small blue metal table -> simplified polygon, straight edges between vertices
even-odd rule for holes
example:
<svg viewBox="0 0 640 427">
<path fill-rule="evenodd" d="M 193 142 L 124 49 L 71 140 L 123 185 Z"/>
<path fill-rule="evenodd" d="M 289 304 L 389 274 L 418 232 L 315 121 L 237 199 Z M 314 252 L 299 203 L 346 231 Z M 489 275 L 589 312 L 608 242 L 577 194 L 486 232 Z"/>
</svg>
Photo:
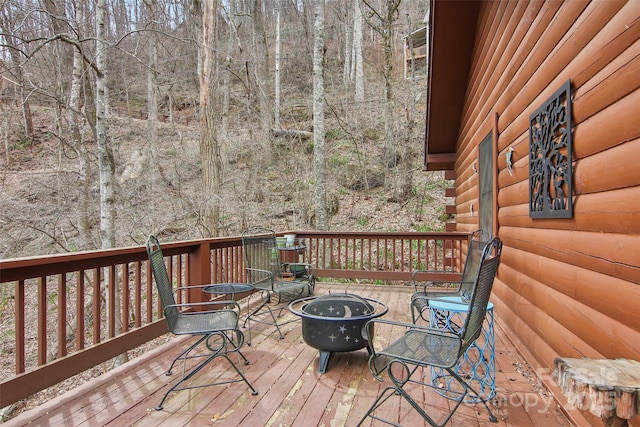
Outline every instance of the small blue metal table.
<svg viewBox="0 0 640 427">
<path fill-rule="evenodd" d="M 468 380 L 469 384 L 486 400 L 493 398 L 496 392 L 495 379 L 495 348 L 494 325 L 493 304 L 489 303 L 486 316 L 481 335 L 467 350 L 454 370 L 459 375 Z M 446 329 L 456 333 L 463 326 L 468 308 L 468 303 L 463 303 L 460 297 L 448 297 L 429 300 L 430 314 L 430 327 L 440 329 Z M 456 387 L 460 388 L 459 384 L 442 368 L 431 368 L 431 383 L 435 386 L 438 393 L 449 399 L 456 400 L 459 395 Z M 464 400 L 469 403 L 475 403 L 480 400 L 468 395 Z"/>
</svg>

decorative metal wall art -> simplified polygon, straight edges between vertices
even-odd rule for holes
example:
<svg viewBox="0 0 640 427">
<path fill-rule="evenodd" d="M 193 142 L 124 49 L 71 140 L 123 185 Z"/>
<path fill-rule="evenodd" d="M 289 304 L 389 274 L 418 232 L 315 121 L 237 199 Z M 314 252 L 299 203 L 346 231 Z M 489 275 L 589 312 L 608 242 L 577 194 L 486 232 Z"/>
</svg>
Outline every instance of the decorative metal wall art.
<svg viewBox="0 0 640 427">
<path fill-rule="evenodd" d="M 572 218 L 573 214 L 572 185 L 572 119 L 571 96 L 571 81 L 569 80 L 548 100 L 530 116 L 529 129 L 530 144 L 529 149 L 529 213 L 531 218 Z"/>
</svg>

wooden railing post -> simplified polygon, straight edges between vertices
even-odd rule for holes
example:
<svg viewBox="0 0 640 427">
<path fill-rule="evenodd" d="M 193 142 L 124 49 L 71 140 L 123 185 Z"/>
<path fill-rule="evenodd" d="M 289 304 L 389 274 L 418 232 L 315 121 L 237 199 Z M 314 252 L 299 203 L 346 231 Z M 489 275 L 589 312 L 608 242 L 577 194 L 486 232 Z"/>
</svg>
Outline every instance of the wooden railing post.
<svg viewBox="0 0 640 427">
<path fill-rule="evenodd" d="M 186 286 L 195 286 L 210 283 L 211 273 L 210 250 L 210 243 L 207 241 L 195 246 L 193 250 L 189 252 L 188 257 L 187 280 Z M 204 301 L 204 295 L 202 291 L 198 289 L 196 290 L 190 290 L 186 297 L 188 302 L 199 302 Z"/>
</svg>

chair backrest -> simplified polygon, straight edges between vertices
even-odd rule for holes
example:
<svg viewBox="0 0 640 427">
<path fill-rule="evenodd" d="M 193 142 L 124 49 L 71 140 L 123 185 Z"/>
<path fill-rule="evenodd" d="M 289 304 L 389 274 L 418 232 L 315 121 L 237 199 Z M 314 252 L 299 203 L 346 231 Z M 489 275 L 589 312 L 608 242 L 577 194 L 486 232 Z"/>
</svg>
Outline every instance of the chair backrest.
<svg viewBox="0 0 640 427">
<path fill-rule="evenodd" d="M 172 287 L 166 267 L 162 251 L 158 239 L 154 236 L 149 236 L 146 242 L 146 248 L 153 276 L 161 301 L 163 308 L 170 307 L 163 312 L 170 331 L 172 331 L 176 320 L 179 315 L 179 312 L 176 307 L 172 307 L 176 304 Z"/>
<path fill-rule="evenodd" d="M 475 281 L 482 256 L 484 250 L 491 238 L 491 234 L 486 230 L 482 229 L 478 229 L 472 233 L 470 240 L 464 267 L 463 269 L 460 289 L 460 293 L 463 301 L 468 302 Z"/>
<path fill-rule="evenodd" d="M 277 241 L 274 231 L 263 227 L 252 227 L 242 232 L 242 238 L 243 250 L 248 278 L 248 282 L 257 287 L 265 286 L 269 286 L 272 279 L 278 279 L 281 275 L 281 265 L 277 248 Z M 272 278 L 257 270 L 267 271 L 273 274 Z"/>
<path fill-rule="evenodd" d="M 469 310 L 463 327 L 460 332 L 463 343 L 460 355 L 476 340 L 482 331 L 482 327 L 486 314 L 487 308 L 498 266 L 502 248 L 502 242 L 496 237 L 486 244 L 481 256 L 479 267 L 472 291 L 469 304 Z"/>
</svg>

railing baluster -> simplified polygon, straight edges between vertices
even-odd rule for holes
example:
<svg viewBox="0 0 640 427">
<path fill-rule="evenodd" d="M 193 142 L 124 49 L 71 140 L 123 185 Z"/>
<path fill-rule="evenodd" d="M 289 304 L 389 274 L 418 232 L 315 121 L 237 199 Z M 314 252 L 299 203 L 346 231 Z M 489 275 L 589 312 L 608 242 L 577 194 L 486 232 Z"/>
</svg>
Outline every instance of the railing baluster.
<svg viewBox="0 0 640 427">
<path fill-rule="evenodd" d="M 66 356 L 66 347 L 67 337 L 66 333 L 67 313 L 67 297 L 66 274 L 57 274 L 58 290 L 58 314 L 57 318 L 58 340 L 57 356 L 58 358 Z"/>
<path fill-rule="evenodd" d="M 16 335 L 15 339 L 16 345 L 15 351 L 16 375 L 25 372 L 25 281 L 22 279 L 16 282 L 15 289 L 15 301 L 16 306 L 15 313 L 15 323 Z"/>
<path fill-rule="evenodd" d="M 124 262 L 121 266 L 121 274 L 122 278 L 121 283 L 122 294 L 121 307 L 121 314 L 120 319 L 122 332 L 128 332 L 129 330 L 130 297 L 129 272 L 129 264 Z"/>
<path fill-rule="evenodd" d="M 81 270 L 76 273 L 76 316 L 75 323 L 76 321 L 75 338 L 75 347 L 77 351 L 84 349 L 85 314 L 85 301 L 84 297 L 85 289 L 85 270 Z"/>
<path fill-rule="evenodd" d="M 142 323 L 142 292 L 141 269 L 141 261 L 134 262 L 134 299 L 135 303 L 134 308 L 134 327 L 139 328 Z"/>
<path fill-rule="evenodd" d="M 150 323 L 152 321 L 153 305 L 154 301 L 153 300 L 153 293 L 152 291 L 153 287 L 152 280 L 152 275 L 149 262 L 146 263 L 147 268 L 146 277 L 146 323 Z M 160 312 L 159 317 L 161 318 L 164 316 Z"/>
<path fill-rule="evenodd" d="M 46 277 L 43 276 L 38 278 L 37 291 L 37 311 L 38 315 L 37 326 L 37 357 L 38 365 L 42 365 L 46 363 L 47 359 L 47 294 Z"/>
<path fill-rule="evenodd" d="M 101 281 L 102 279 L 101 268 L 93 269 L 93 283 L 92 310 L 93 320 L 92 318 L 93 326 L 93 344 L 97 344 L 101 342 L 101 314 L 100 310 L 101 298 Z"/>
<path fill-rule="evenodd" d="M 107 283 L 108 296 L 107 300 L 108 304 L 108 312 L 107 316 L 108 326 L 108 338 L 112 338 L 115 336 L 116 312 L 116 305 L 115 301 L 116 297 L 116 293 L 115 266 L 113 265 L 107 269 L 108 273 L 108 285 Z"/>
<path fill-rule="evenodd" d="M 183 258 L 181 255 L 177 255 L 179 256 L 176 256 L 176 260 L 177 278 L 176 276 L 177 282 L 177 286 L 180 287 L 186 286 L 184 284 L 183 276 L 184 278 L 183 265 Z"/>
</svg>

